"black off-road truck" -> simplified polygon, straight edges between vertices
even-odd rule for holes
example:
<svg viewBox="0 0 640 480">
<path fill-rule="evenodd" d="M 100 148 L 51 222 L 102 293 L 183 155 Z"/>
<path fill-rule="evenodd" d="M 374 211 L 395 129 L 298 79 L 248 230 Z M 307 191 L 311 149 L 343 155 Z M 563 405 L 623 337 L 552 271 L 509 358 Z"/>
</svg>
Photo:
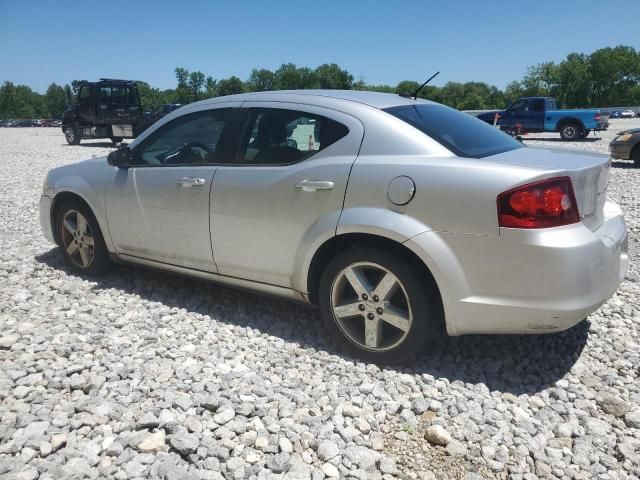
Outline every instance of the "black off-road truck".
<svg viewBox="0 0 640 480">
<path fill-rule="evenodd" d="M 63 114 L 62 123 L 62 130 L 69 145 L 78 145 L 82 139 L 95 138 L 109 138 L 115 144 L 119 143 L 125 138 L 134 138 L 150 125 L 150 121 L 144 115 L 135 81 L 110 79 L 101 79 L 97 82 L 80 81 L 79 85 L 76 104 L 67 109 Z"/>
</svg>

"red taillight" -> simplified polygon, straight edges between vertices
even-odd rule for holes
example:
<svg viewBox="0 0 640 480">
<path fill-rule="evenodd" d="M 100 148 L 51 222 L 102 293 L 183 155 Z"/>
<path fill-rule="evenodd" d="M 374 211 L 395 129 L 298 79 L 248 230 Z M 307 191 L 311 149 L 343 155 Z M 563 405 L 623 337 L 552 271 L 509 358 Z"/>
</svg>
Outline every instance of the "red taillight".
<svg viewBox="0 0 640 480">
<path fill-rule="evenodd" d="M 560 226 L 579 222 L 580 219 L 572 183 L 570 177 L 558 177 L 529 184 L 510 190 L 499 195 L 497 201 L 499 226 L 513 228 L 544 228 Z"/>
<path fill-rule="evenodd" d="M 594 117 L 595 122 L 596 121 L 600 121 L 601 117 L 601 116 L 600 112 L 597 112 Z"/>
</svg>

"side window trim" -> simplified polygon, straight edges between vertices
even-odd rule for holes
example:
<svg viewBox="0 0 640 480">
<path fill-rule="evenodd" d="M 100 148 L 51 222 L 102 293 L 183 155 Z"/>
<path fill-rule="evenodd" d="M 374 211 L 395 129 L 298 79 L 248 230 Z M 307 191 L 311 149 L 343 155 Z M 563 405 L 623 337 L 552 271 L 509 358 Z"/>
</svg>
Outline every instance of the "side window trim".
<svg viewBox="0 0 640 480">
<path fill-rule="evenodd" d="M 161 135 L 178 122 L 186 122 L 193 118 L 198 118 L 214 114 L 214 112 L 227 111 L 229 116 L 228 120 L 221 135 L 216 149 L 221 148 L 221 152 L 226 152 L 227 157 L 230 151 L 228 144 L 232 142 L 233 125 L 238 115 L 239 107 L 213 108 L 184 114 L 166 123 L 148 136 L 132 150 L 131 156 L 133 160 L 131 168 L 162 168 L 181 167 L 214 166 L 227 163 L 225 161 L 212 163 L 205 162 L 201 163 L 183 164 L 165 164 L 157 165 L 137 163 L 145 147 L 152 143 Z"/>
</svg>

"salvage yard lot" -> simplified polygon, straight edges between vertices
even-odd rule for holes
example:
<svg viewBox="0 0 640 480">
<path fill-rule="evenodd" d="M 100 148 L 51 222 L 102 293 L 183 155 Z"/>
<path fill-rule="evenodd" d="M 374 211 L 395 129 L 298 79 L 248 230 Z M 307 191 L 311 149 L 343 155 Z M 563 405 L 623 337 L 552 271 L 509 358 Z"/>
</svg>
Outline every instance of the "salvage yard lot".
<svg viewBox="0 0 640 480">
<path fill-rule="evenodd" d="M 529 476 L 569 478 L 638 478 L 640 474 L 640 310 L 638 265 L 640 172 L 631 162 L 613 161 L 608 194 L 623 206 L 628 224 L 631 267 L 617 294 L 586 321 L 568 331 L 548 336 L 473 336 L 443 340 L 405 367 L 381 368 L 353 360 L 335 351 L 316 310 L 214 285 L 131 267 L 119 267 L 101 279 L 82 279 L 66 269 L 57 250 L 42 237 L 38 221 L 38 201 L 47 169 L 113 151 L 107 142 L 85 141 L 78 147 L 67 146 L 58 128 L 0 129 L 0 352 L 0 479 L 119 478 L 301 478 L 535 478 Z M 557 133 L 525 136 L 527 144 L 607 153 L 608 144 L 618 131 L 640 125 L 637 120 L 611 120 L 611 129 L 577 143 L 560 142 Z M 423 438 L 426 428 L 441 425 L 444 447 L 433 445 Z"/>
</svg>

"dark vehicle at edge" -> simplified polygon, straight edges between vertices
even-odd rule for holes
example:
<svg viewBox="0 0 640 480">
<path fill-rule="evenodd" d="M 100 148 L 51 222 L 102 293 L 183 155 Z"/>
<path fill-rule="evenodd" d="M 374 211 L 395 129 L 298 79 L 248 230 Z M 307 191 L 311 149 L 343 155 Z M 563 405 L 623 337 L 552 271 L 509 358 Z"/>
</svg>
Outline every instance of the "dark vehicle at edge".
<svg viewBox="0 0 640 480">
<path fill-rule="evenodd" d="M 78 145 L 82 139 L 97 138 L 109 138 L 115 144 L 121 142 L 123 138 L 134 138 L 150 124 L 148 119 L 144 116 L 138 90 L 134 81 L 128 80 L 106 79 L 102 78 L 99 82 L 80 81 L 76 100 L 76 104 L 64 111 L 62 121 L 62 130 L 68 143 L 72 145 Z"/>
<path fill-rule="evenodd" d="M 617 136 L 610 142 L 609 146 L 611 157 L 615 159 L 633 160 L 636 166 L 640 166 L 640 127 L 619 132 Z"/>
</svg>

